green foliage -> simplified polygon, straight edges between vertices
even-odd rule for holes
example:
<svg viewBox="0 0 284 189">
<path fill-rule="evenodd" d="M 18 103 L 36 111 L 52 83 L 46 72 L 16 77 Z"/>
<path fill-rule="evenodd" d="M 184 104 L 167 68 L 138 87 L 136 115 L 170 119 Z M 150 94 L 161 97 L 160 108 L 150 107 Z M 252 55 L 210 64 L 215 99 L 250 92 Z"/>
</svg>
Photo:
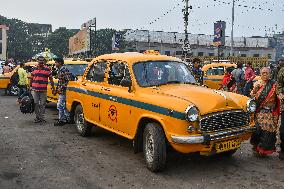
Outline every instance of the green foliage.
<svg viewBox="0 0 284 189">
<path fill-rule="evenodd" d="M 9 19 L 0 15 L 0 24 L 4 24 L 9 27 L 8 36 L 8 57 L 11 58 L 11 57 L 17 60 L 24 61 L 32 58 L 34 55 L 44 51 L 44 48 L 49 48 L 51 52 L 58 56 L 67 56 L 69 51 L 69 38 L 75 35 L 79 30 L 73 30 L 67 29 L 63 27 L 57 29 L 47 37 L 39 35 L 41 33 L 40 28 L 38 24 L 31 23 L 27 23 L 17 19 Z M 96 40 L 95 39 L 95 32 L 92 31 L 93 52 L 93 56 L 105 54 L 112 53 L 112 37 L 117 31 L 113 29 L 101 29 L 96 32 Z M 123 52 L 125 45 L 124 41 L 122 38 L 120 52 Z M 124 32 L 121 32 L 122 37 L 123 36 Z"/>
<path fill-rule="evenodd" d="M 19 60 L 24 60 L 30 58 L 32 55 L 32 45 L 30 44 L 29 37 L 30 37 L 27 32 L 28 24 L 17 19 L 8 19 L 2 16 L 0 16 L 0 24 L 4 24 L 8 26 L 9 26 L 8 37 L 8 57 L 13 57 Z"/>
<path fill-rule="evenodd" d="M 48 37 L 46 41 L 46 47 L 50 49 L 51 52 L 60 57 L 62 57 L 68 55 L 69 49 L 68 50 L 69 44 L 69 38 L 73 36 L 77 32 L 80 30 L 69 30 L 63 27 L 60 27 L 60 28 L 56 30 L 51 34 Z"/>
<path fill-rule="evenodd" d="M 104 54 L 112 53 L 112 40 L 113 36 L 117 31 L 113 29 L 102 29 L 98 30 L 96 35 L 96 39 L 95 41 L 95 37 L 92 38 L 93 46 L 93 54 L 98 56 Z M 125 45 L 123 38 L 121 42 L 121 47 L 119 52 L 123 52 Z M 92 33 L 93 37 L 94 35 L 95 36 L 94 30 Z M 121 36 L 122 35 L 125 33 L 121 32 Z"/>
</svg>

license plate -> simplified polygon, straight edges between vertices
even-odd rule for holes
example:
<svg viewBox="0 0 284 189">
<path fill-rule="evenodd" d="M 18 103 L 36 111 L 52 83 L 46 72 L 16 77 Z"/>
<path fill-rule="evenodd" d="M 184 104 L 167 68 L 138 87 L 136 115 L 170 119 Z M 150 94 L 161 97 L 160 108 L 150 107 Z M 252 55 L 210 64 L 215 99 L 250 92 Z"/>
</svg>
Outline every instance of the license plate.
<svg viewBox="0 0 284 189">
<path fill-rule="evenodd" d="M 219 153 L 232 150 L 237 149 L 240 147 L 240 142 L 237 138 L 237 140 L 223 141 L 225 142 L 216 143 L 215 145 L 216 153 Z"/>
</svg>

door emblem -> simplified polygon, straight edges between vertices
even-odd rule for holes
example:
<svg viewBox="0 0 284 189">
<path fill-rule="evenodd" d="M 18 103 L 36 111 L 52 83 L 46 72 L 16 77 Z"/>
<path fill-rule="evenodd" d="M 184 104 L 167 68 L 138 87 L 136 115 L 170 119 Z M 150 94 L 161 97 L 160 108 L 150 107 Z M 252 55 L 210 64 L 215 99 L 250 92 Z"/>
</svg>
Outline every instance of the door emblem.
<svg viewBox="0 0 284 189">
<path fill-rule="evenodd" d="M 108 113 L 108 117 L 111 121 L 115 122 L 113 121 L 117 122 L 117 108 L 113 105 L 112 104 L 109 108 Z"/>
</svg>

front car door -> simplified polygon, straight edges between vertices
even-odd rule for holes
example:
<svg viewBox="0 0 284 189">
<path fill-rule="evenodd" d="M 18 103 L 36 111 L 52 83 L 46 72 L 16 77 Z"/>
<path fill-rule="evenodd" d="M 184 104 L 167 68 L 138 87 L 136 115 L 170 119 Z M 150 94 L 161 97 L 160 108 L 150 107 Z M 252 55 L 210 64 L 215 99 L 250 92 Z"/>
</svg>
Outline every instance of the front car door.
<svg viewBox="0 0 284 189">
<path fill-rule="evenodd" d="M 85 91 L 87 95 L 83 98 L 84 109 L 85 117 L 89 120 L 96 124 L 96 123 L 100 123 L 100 119 L 101 99 L 101 89 L 104 85 L 105 81 L 105 77 L 107 65 L 107 61 L 98 61 L 93 63 L 87 73 L 87 74 L 81 83 L 82 87 Z"/>
</svg>

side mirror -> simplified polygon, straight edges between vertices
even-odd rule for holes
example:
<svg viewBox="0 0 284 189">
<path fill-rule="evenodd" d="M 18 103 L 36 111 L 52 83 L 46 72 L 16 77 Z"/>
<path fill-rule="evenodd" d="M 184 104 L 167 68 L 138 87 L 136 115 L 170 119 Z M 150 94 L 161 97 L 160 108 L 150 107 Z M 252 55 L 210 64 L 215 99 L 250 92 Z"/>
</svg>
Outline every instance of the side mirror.
<svg viewBox="0 0 284 189">
<path fill-rule="evenodd" d="M 128 87 L 128 92 L 130 93 L 132 90 L 131 86 L 132 88 L 132 84 L 131 80 L 126 79 L 122 79 L 120 85 L 124 87 Z"/>
<path fill-rule="evenodd" d="M 126 87 L 131 87 L 132 85 L 131 80 L 123 79 L 122 79 L 120 83 L 121 86 Z"/>
</svg>

